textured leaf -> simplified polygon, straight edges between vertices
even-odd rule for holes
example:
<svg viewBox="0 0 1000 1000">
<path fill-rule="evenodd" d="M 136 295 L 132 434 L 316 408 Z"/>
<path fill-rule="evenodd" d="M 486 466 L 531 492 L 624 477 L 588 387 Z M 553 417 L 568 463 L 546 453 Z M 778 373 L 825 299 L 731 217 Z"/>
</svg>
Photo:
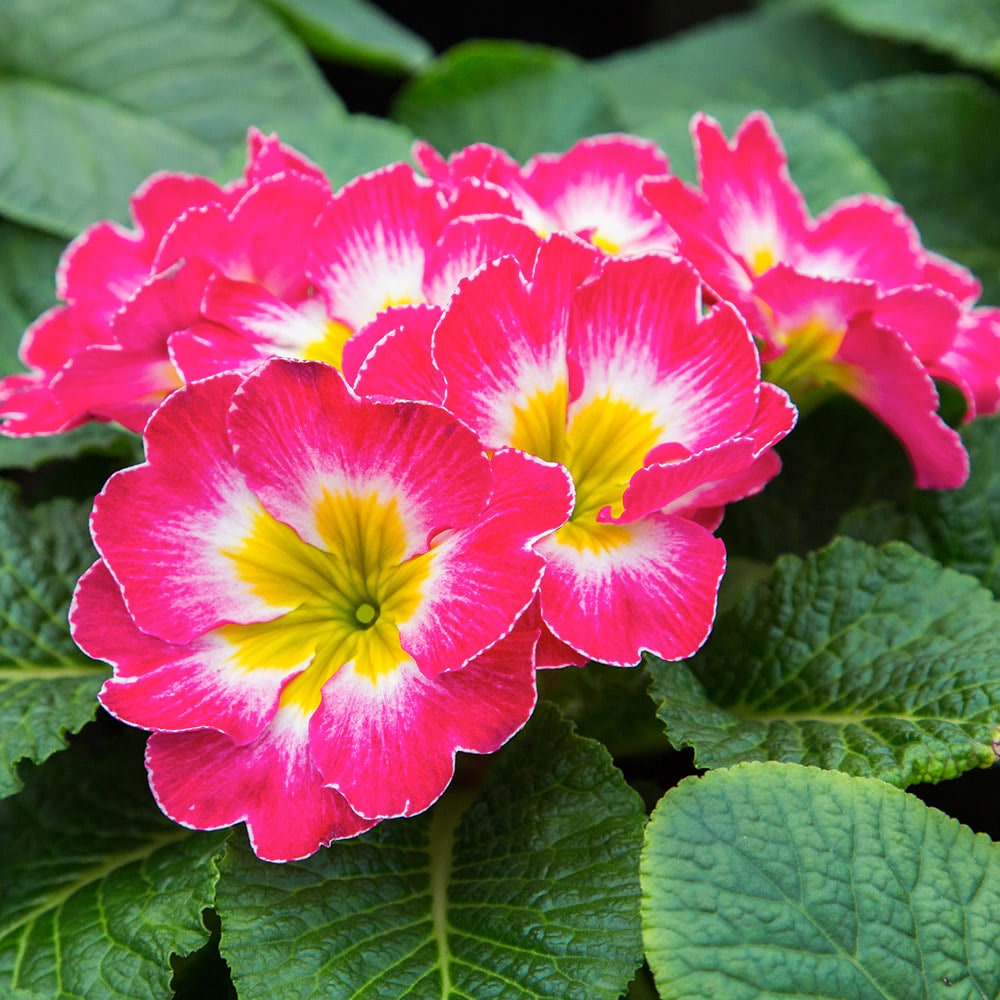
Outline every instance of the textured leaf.
<svg viewBox="0 0 1000 1000">
<path fill-rule="evenodd" d="M 859 30 L 904 42 L 918 43 L 952 56 L 957 60 L 974 67 L 1000 72 L 1000 4 L 995 0 L 819 0 L 820 4 L 841 20 Z"/>
<path fill-rule="evenodd" d="M 813 213 L 817 214 L 837 199 L 862 192 L 889 194 L 888 185 L 848 137 L 815 114 L 799 110 L 779 109 L 771 115 L 788 154 L 790 175 L 802 191 Z M 659 117 L 637 130 L 658 143 L 668 152 L 672 171 L 692 183 L 697 181 L 695 161 L 689 130 L 690 116 L 682 112 L 673 112 Z M 719 104 L 712 109 L 728 135 L 732 135 L 750 109 Z"/>
<path fill-rule="evenodd" d="M 687 118 L 696 111 L 738 107 L 744 112 L 754 108 L 799 107 L 816 98 L 866 80 L 914 69 L 913 56 L 896 47 L 860 37 L 813 12 L 775 9 L 722 19 L 671 39 L 613 55 L 596 63 L 597 71 L 611 93 L 625 128 L 639 129 L 660 115 L 671 111 Z"/>
<path fill-rule="evenodd" d="M 770 563 L 779 554 L 792 552 L 803 555 L 827 543 L 832 538 L 842 516 L 857 506 L 881 500 L 903 501 L 913 490 L 913 474 L 900 443 L 872 414 L 847 396 L 836 397 L 801 419 L 793 433 L 777 447 L 783 464 L 781 473 L 758 495 L 728 507 L 721 531 L 728 552 Z"/>
<path fill-rule="evenodd" d="M 411 72 L 419 69 L 433 57 L 433 49 L 425 40 L 373 5 L 362 0 L 264 0 L 284 18 L 314 51 L 333 60 L 357 64 L 384 71 Z"/>
<path fill-rule="evenodd" d="M 109 669 L 86 658 L 71 641 L 66 617 L 71 593 L 78 577 L 94 558 L 87 527 L 88 507 L 60 499 L 31 509 L 21 505 L 11 484 L 0 482 L 0 795 L 9 795 L 21 786 L 14 767 L 23 758 L 39 761 L 65 746 L 64 735 L 78 730 L 95 715 L 97 692 Z"/>
<path fill-rule="evenodd" d="M 803 561 L 789 556 L 778 561 L 770 584 L 755 587 L 731 612 L 721 616 L 707 645 L 684 666 L 651 661 L 652 693 L 673 745 L 694 747 L 697 767 L 726 767 L 745 760 L 773 760 L 814 765 L 877 778 L 901 786 L 922 781 L 939 781 L 995 762 L 1000 741 L 1000 604 L 971 578 L 947 569 L 898 542 L 877 550 L 853 540 L 841 539 Z"/>
<path fill-rule="evenodd" d="M 148 790 L 141 761 L 141 739 L 110 724 L 89 728 L 69 751 L 30 771 L 23 792 L 0 803 L 0 995 L 9 996 L 12 988 L 22 988 L 48 1000 L 161 1000 L 169 995 L 171 953 L 184 954 L 200 947 L 209 935 L 200 918 L 203 908 L 210 906 L 224 834 L 195 833 L 170 823 L 159 813 Z"/>
<path fill-rule="evenodd" d="M 841 532 L 862 540 L 880 543 L 894 538 L 903 540 L 945 565 L 975 577 L 1000 598 L 1000 416 L 979 418 L 960 430 L 970 454 L 971 475 L 965 486 L 957 490 L 916 492 L 908 509 L 904 511 L 883 504 L 853 512 L 842 521 Z"/>
<path fill-rule="evenodd" d="M 750 764 L 686 780 L 664 797 L 651 818 L 642 862 L 644 926 L 648 960 L 665 1000 L 702 1000 L 710 996 L 732 1000 L 911 1000 L 916 997 L 979 999 L 1000 996 L 996 917 L 1000 903 L 1000 847 L 904 792 L 877 781 L 787 764 Z"/>
<path fill-rule="evenodd" d="M 252 0 L 112 0 L 82 4 L 72 0 L 7 0 L 0 11 L 0 126 L 6 139 L 0 148 L 0 213 L 58 234 L 71 235 L 100 216 L 124 217 L 128 193 L 152 170 L 161 168 L 208 172 L 217 167 L 222 153 L 244 137 L 248 125 L 294 129 L 342 109 L 297 40 L 282 28 L 276 18 Z"/>
<path fill-rule="evenodd" d="M 435 998 L 618 998 L 640 960 L 637 863 L 644 817 L 641 804 L 598 744 L 576 737 L 550 706 L 542 706 L 523 733 L 497 757 L 481 792 L 462 815 L 469 794 L 453 788 L 427 816 L 385 823 L 360 839 L 339 842 L 304 862 L 276 867 L 258 862 L 246 848 L 231 844 L 222 866 L 217 905 L 222 922 L 222 953 L 229 962 L 241 1000 L 326 998 Z"/>
<path fill-rule="evenodd" d="M 1000 188 L 996 181 L 996 165 L 1000 160 L 1000 134 L 995 126 L 1000 117 L 1000 94 L 970 76 L 908 76 L 866 84 L 814 103 L 810 108 L 849 135 L 889 184 L 894 194 L 919 225 L 925 244 L 974 268 L 985 285 L 984 300 L 1000 303 Z"/>
<path fill-rule="evenodd" d="M 402 90 L 395 104 L 392 116 L 446 153 L 477 141 L 493 142 L 521 160 L 543 150 L 562 150 L 583 136 L 621 128 L 603 88 L 584 64 L 561 50 L 504 41 L 480 42 L 472 41 L 455 46 Z"/>
</svg>

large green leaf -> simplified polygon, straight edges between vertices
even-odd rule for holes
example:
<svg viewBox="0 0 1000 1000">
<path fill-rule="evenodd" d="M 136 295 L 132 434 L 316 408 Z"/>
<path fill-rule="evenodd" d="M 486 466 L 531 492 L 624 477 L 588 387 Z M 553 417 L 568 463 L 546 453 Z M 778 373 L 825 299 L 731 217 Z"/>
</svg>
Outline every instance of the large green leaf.
<svg viewBox="0 0 1000 1000">
<path fill-rule="evenodd" d="M 972 267 L 984 281 L 986 301 L 1000 302 L 1000 187 L 997 183 L 996 165 L 1000 160 L 1000 93 L 969 76 L 911 76 L 865 84 L 815 103 L 810 108 L 849 135 L 887 181 L 896 197 L 916 221 L 927 245 Z"/>
<path fill-rule="evenodd" d="M 755 108 L 799 107 L 816 98 L 863 81 L 913 69 L 913 56 L 893 46 L 856 36 L 823 16 L 798 10 L 767 10 L 716 21 L 671 39 L 613 55 L 596 63 L 596 70 L 609 89 L 625 127 L 637 130 L 667 111 L 688 117 L 696 111 L 737 106 L 745 111 Z"/>
<path fill-rule="evenodd" d="M 472 41 L 455 46 L 400 92 L 392 116 L 446 153 L 479 140 L 496 144 L 522 160 L 539 151 L 564 149 L 581 137 L 621 128 L 603 88 L 582 62 L 559 50 L 505 41 L 480 42 Z"/>
<path fill-rule="evenodd" d="M 463 813 L 469 794 L 453 788 L 426 816 L 384 823 L 362 838 L 337 843 L 304 862 L 276 867 L 258 862 L 247 848 L 230 844 L 218 888 L 218 909 L 222 922 L 222 953 L 228 961 L 241 999 L 370 998 L 435 998 L 618 998 L 640 960 L 637 865 L 644 818 L 640 799 L 624 782 L 601 745 L 576 737 L 550 706 L 541 706 L 524 732 L 497 758 L 480 793 Z"/>
<path fill-rule="evenodd" d="M 996 914 L 1000 905 L 1000 848 L 988 839 L 883 782 L 788 764 L 748 764 L 684 781 L 662 799 L 648 827 L 642 865 L 644 928 L 648 960 L 664 1000 L 778 1000 L 912 1000 L 916 997 L 973 1000 L 1000 996 Z"/>
<path fill-rule="evenodd" d="M 70 639 L 66 615 L 75 581 L 94 558 L 87 526 L 89 507 L 60 499 L 29 509 L 18 501 L 14 487 L 0 480 L 0 796 L 9 795 L 21 786 L 15 771 L 17 762 L 25 758 L 40 761 L 65 745 L 64 736 L 79 729 L 95 715 L 96 694 L 109 670 L 84 656 Z"/>
<path fill-rule="evenodd" d="M 341 107 L 298 42 L 275 17 L 253 0 L 108 0 L 80 4 L 72 0 L 7 0 L 0 9 L 0 135 L 0 213 L 58 234 L 71 235 L 100 216 L 124 217 L 127 195 L 151 170 L 163 168 L 208 172 L 218 165 L 220 154 L 241 139 L 250 124 L 304 132 L 309 123 L 340 111 Z"/>
<path fill-rule="evenodd" d="M 1000 415 L 977 419 L 962 429 L 961 434 L 970 455 L 970 477 L 965 486 L 957 490 L 916 492 L 908 508 L 903 510 L 879 504 L 852 512 L 841 523 L 842 532 L 863 540 L 879 543 L 895 538 L 902 539 L 945 565 L 977 578 L 1000 598 Z"/>
<path fill-rule="evenodd" d="M 790 174 L 803 193 L 813 213 L 818 214 L 837 199 L 863 192 L 890 194 L 887 183 L 847 136 L 813 113 L 791 109 L 778 109 L 771 116 L 788 155 Z M 683 112 L 672 112 L 661 116 L 636 130 L 655 141 L 668 153 L 672 172 L 692 183 L 697 181 L 695 159 L 689 131 L 690 116 Z M 749 109 L 718 104 L 713 110 L 727 134 L 732 136 Z"/>
<path fill-rule="evenodd" d="M 901 41 L 918 43 L 952 56 L 959 61 L 974 67 L 1000 72 L 1000 4 L 995 0 L 818 0 L 819 4 L 846 23 L 862 31 Z"/>
<path fill-rule="evenodd" d="M 1000 604 L 972 578 L 949 570 L 899 542 L 877 549 L 845 538 L 806 559 L 780 558 L 770 583 L 757 586 L 720 619 L 707 644 L 686 666 L 651 661 L 652 693 L 673 745 L 694 747 L 696 766 L 725 767 L 746 760 L 776 760 L 814 765 L 877 778 L 902 786 L 921 781 L 939 781 L 995 762 L 1000 741 Z"/>
<path fill-rule="evenodd" d="M 263 0 L 285 18 L 314 51 L 333 60 L 352 63 L 390 72 L 411 72 L 419 69 L 433 57 L 433 49 L 425 40 L 373 5 L 362 0 Z"/>
<path fill-rule="evenodd" d="M 186 954 L 200 947 L 209 935 L 201 920 L 202 910 L 211 905 L 224 834 L 195 833 L 170 823 L 157 810 L 144 778 L 140 740 L 109 724 L 88 729 L 71 749 L 29 772 L 23 792 L 0 803 L 0 996 L 20 987 L 48 1000 L 162 1000 L 169 995 L 171 953 Z"/>
</svg>

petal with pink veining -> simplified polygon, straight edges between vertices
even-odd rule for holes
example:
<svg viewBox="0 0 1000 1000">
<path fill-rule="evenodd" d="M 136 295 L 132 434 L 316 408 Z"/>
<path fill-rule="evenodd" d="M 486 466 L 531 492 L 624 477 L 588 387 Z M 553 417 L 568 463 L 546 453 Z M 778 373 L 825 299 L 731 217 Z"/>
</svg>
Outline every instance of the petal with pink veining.
<svg viewBox="0 0 1000 1000">
<path fill-rule="evenodd" d="M 111 663 L 115 674 L 104 683 L 99 696 L 102 706 L 118 718 L 143 728 L 172 732 L 210 728 L 226 734 L 237 743 L 248 743 L 259 735 L 277 711 L 280 690 L 290 668 L 267 660 L 268 650 L 254 649 L 255 661 L 250 668 L 239 659 L 240 646 L 226 638 L 227 631 L 208 633 L 183 644 L 171 644 L 139 630 L 127 612 L 119 588 L 100 560 L 79 581 L 69 617 L 74 640 L 88 655 Z"/>
<path fill-rule="evenodd" d="M 240 377 L 229 373 L 185 387 L 164 402 L 146 427 L 147 463 L 113 475 L 96 499 L 91 523 L 96 546 L 122 590 L 130 614 L 140 629 L 168 641 L 185 642 L 223 623 L 266 621 L 300 602 L 291 595 L 277 605 L 259 592 L 254 561 L 270 558 L 269 545 L 282 547 L 284 535 L 254 497 L 235 465 L 225 429 L 225 415 Z"/>
<path fill-rule="evenodd" d="M 326 782 L 341 792 L 356 812 L 372 818 L 414 815 L 427 809 L 442 794 L 453 776 L 456 751 L 491 754 L 509 739 L 525 724 L 535 704 L 534 651 L 537 631 L 520 628 L 462 668 L 429 679 L 409 661 L 392 674 L 373 681 L 346 665 L 324 687 L 322 705 L 311 720 L 313 754 Z"/>
<path fill-rule="evenodd" d="M 433 677 L 462 665 L 508 632 L 533 598 L 545 563 L 535 550 L 535 542 L 560 527 L 570 514 L 573 496 L 571 483 L 564 468 L 511 449 L 502 449 L 492 459 L 494 486 L 490 502 L 476 521 L 463 530 L 445 533 L 434 541 L 429 554 L 429 574 L 423 586 L 423 599 L 413 615 L 399 626 L 400 642 L 426 676 Z"/>
<path fill-rule="evenodd" d="M 844 389 L 865 405 L 896 434 L 907 451 L 914 469 L 916 485 L 924 489 L 942 489 L 957 488 L 965 482 L 969 470 L 968 457 L 959 435 L 937 415 L 938 397 L 931 379 L 912 351 L 896 332 L 874 325 L 867 317 L 862 316 L 848 327 L 837 357 L 850 371 Z"/>
<path fill-rule="evenodd" d="M 381 396 L 403 400 L 423 401 L 444 405 L 446 390 L 444 378 L 432 355 L 432 336 L 441 311 L 435 306 L 410 306 L 384 312 L 350 341 L 345 349 L 345 360 L 358 339 L 373 340 L 373 344 L 359 366 L 354 386 L 356 392 L 363 396 Z"/>
<path fill-rule="evenodd" d="M 265 732 L 253 743 L 239 745 L 220 733 L 204 730 L 185 733 L 153 733 L 147 745 L 146 764 L 153 793 L 160 808 L 177 823 L 197 829 L 217 829 L 245 820 L 254 852 L 265 861 L 289 861 L 307 857 L 333 840 L 356 836 L 376 824 L 357 815 L 338 792 L 324 785 L 309 748 L 308 721 L 293 707 L 280 712 Z"/>
<path fill-rule="evenodd" d="M 537 547 L 547 561 L 540 593 L 543 620 L 557 637 L 592 659 L 618 665 L 635 665 L 645 649 L 669 661 L 689 657 L 706 639 L 714 618 L 718 585 L 725 567 L 724 544 L 697 523 L 672 515 L 651 514 L 628 525 L 600 525 L 601 533 L 586 538 L 565 529 L 541 541 Z"/>
</svg>

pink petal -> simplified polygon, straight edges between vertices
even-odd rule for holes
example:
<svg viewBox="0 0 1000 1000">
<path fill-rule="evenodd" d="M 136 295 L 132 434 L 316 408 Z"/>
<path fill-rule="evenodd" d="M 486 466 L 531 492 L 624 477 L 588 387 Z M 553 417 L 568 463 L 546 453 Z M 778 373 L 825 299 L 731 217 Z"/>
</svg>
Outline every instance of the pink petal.
<svg viewBox="0 0 1000 1000">
<path fill-rule="evenodd" d="M 500 450 L 493 456 L 493 492 L 490 502 L 479 518 L 465 529 L 440 536 L 432 546 L 430 575 L 424 586 L 424 597 L 414 616 L 399 625 L 400 642 L 426 676 L 432 677 L 461 666 L 508 632 L 534 597 L 545 561 L 533 550 L 536 542 L 563 524 L 572 510 L 572 486 L 564 468 L 513 450 Z"/>
<path fill-rule="evenodd" d="M 922 280 L 938 287 L 955 298 L 963 305 L 970 306 L 977 301 L 982 291 L 981 283 L 970 270 L 950 259 L 926 250 Z"/>
<path fill-rule="evenodd" d="M 533 204 L 523 204 L 515 198 L 528 220 L 536 219 L 544 231 L 561 230 L 588 234 L 597 245 L 609 252 L 638 253 L 656 249 L 672 249 L 676 242 L 672 233 L 639 193 L 639 182 L 644 176 L 668 174 L 668 159 L 654 143 L 626 135 L 604 135 L 581 140 L 564 153 L 537 155 L 526 163 L 520 182 Z"/>
<path fill-rule="evenodd" d="M 323 688 L 323 703 L 311 722 L 311 739 L 314 758 L 327 783 L 341 792 L 355 811 L 372 818 L 414 815 L 428 808 L 444 791 L 453 776 L 456 751 L 491 754 L 523 726 L 536 703 L 533 651 L 538 632 L 521 628 L 464 667 L 429 679 L 409 661 L 374 682 L 345 665 Z"/>
<path fill-rule="evenodd" d="M 259 665 L 250 671 L 236 662 L 233 646 L 211 633 L 178 646 L 140 631 L 129 616 L 120 591 L 104 564 L 99 560 L 79 581 L 69 617 L 74 640 L 88 655 L 111 663 L 115 675 L 106 681 L 99 695 L 102 706 L 122 721 L 148 729 L 173 732 L 205 728 L 225 733 L 237 743 L 246 743 L 256 738 L 273 718 L 287 670 Z"/>
<path fill-rule="evenodd" d="M 463 527 L 479 515 L 489 495 L 490 467 L 476 436 L 440 408 L 418 403 L 382 403 L 356 398 L 337 370 L 319 363 L 272 359 L 250 375 L 234 398 L 229 420 L 236 461 L 257 497 L 274 516 L 292 527 L 309 543 L 325 550 L 324 526 L 317 523 L 317 508 L 325 495 L 377 491 L 399 503 L 407 539 L 404 559 L 425 550 L 430 536 L 438 530 Z"/>
<path fill-rule="evenodd" d="M 956 337 L 961 312 L 957 301 L 951 296 L 937 288 L 927 285 L 915 286 L 911 285 L 889 292 L 881 297 L 874 310 L 874 320 L 878 325 L 888 327 L 900 334 L 915 353 L 926 364 L 934 361 L 951 348 Z"/>
<path fill-rule="evenodd" d="M 993 308 L 969 309 L 961 318 L 957 334 L 951 349 L 943 354 L 930 368 L 931 374 L 957 384 L 966 397 L 968 408 L 966 421 L 976 416 L 996 413 L 1000 406 L 1000 309 Z"/>
<path fill-rule="evenodd" d="M 378 396 L 403 400 L 423 401 L 444 405 L 446 387 L 443 375 L 433 360 L 431 347 L 433 333 L 441 310 L 432 306 L 409 306 L 387 311 L 359 332 L 348 345 L 352 350 L 357 340 L 369 340 L 380 334 L 359 368 L 354 388 L 362 396 Z M 349 353 L 345 347 L 345 359 Z"/>
<path fill-rule="evenodd" d="M 809 218 L 803 197 L 788 175 L 785 152 L 769 118 L 760 111 L 747 117 L 735 133 L 732 144 L 727 144 L 719 123 L 704 114 L 695 115 L 691 126 L 697 153 L 700 183 L 729 250 L 748 264 L 752 273 L 760 273 L 774 263 L 791 259 L 804 236 Z"/>
<path fill-rule="evenodd" d="M 871 280 L 887 290 L 901 285 L 917 283 L 922 280 L 925 258 L 915 226 L 900 206 L 872 195 L 862 195 L 839 201 L 818 218 L 813 232 L 809 234 L 803 254 L 796 264 L 804 272 L 834 279 Z"/>
<path fill-rule="evenodd" d="M 571 372 L 570 394 L 573 401 L 569 418 L 604 398 L 625 400 L 644 413 L 652 413 L 662 441 L 677 442 L 692 450 L 708 447 L 746 429 L 756 413 L 760 366 L 753 341 L 736 311 L 722 303 L 702 319 L 699 277 L 689 265 L 677 259 L 653 254 L 639 258 L 608 261 L 600 276 L 579 289 L 573 301 L 568 348 Z"/>
<path fill-rule="evenodd" d="M 444 307 L 455 290 L 460 280 L 470 275 L 482 265 L 504 256 L 515 257 L 524 274 L 530 274 L 542 240 L 530 226 L 518 220 L 498 215 L 459 218 L 449 223 L 434 246 L 428 251 L 424 280 L 424 288 L 428 301 Z"/>
<path fill-rule="evenodd" d="M 86 349 L 70 360 L 52 382 L 51 389 L 65 412 L 91 415 L 106 420 L 115 420 L 135 433 L 141 433 L 151 413 L 167 396 L 181 385 L 181 381 L 165 352 L 129 352 L 120 348 L 95 345 Z"/>
<path fill-rule="evenodd" d="M 926 489 L 947 489 L 961 487 L 968 475 L 968 456 L 957 433 L 946 424 L 937 413 L 938 398 L 932 380 L 911 350 L 896 332 L 874 325 L 867 317 L 861 317 L 848 328 L 837 358 L 850 369 L 850 377 L 843 388 L 867 407 L 895 433 L 907 451 L 914 469 L 916 486 Z"/>
<path fill-rule="evenodd" d="M 696 523 L 673 515 L 652 514 L 630 524 L 601 526 L 618 534 L 613 545 L 578 547 L 561 540 L 558 533 L 540 542 L 538 548 L 547 560 L 540 593 L 543 620 L 557 637 L 591 659 L 618 665 L 635 665 L 645 649 L 669 661 L 688 657 L 706 640 L 714 618 L 718 586 L 725 567 L 725 551 L 722 542 Z"/>
<path fill-rule="evenodd" d="M 358 331 L 381 310 L 393 305 L 424 302 L 423 279 L 425 257 L 446 222 L 443 200 L 435 186 L 419 178 L 408 165 L 398 164 L 358 177 L 337 193 L 316 222 L 315 249 L 309 269 L 310 275 L 327 300 L 331 315 Z"/>
<path fill-rule="evenodd" d="M 338 792 L 324 786 L 309 749 L 308 722 L 293 707 L 280 712 L 265 733 L 252 744 L 238 745 L 222 734 L 204 730 L 181 734 L 153 733 L 147 745 L 146 764 L 153 793 L 162 812 L 178 823 L 196 829 L 218 829 L 245 820 L 254 851 L 262 860 L 289 861 L 306 857 L 333 840 L 356 836 L 376 824 L 357 815 Z"/>
<path fill-rule="evenodd" d="M 275 617 L 282 610 L 259 594 L 239 555 L 261 519 L 269 520 L 234 464 L 225 428 L 225 415 L 240 377 L 229 373 L 178 390 L 161 405 L 145 429 L 147 463 L 115 474 L 97 497 L 91 524 L 96 546 L 122 590 L 130 615 L 141 630 L 171 642 L 185 642 L 223 623 L 265 621 Z"/>
</svg>

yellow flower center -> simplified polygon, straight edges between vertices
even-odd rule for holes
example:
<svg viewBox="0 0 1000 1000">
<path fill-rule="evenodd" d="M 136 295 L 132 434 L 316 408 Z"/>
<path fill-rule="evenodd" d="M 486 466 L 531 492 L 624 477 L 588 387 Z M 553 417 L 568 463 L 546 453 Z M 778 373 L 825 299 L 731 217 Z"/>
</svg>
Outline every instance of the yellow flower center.
<svg viewBox="0 0 1000 1000">
<path fill-rule="evenodd" d="M 305 360 L 314 360 L 321 361 L 339 369 L 342 364 L 343 349 L 348 339 L 352 336 L 353 332 L 348 326 L 335 320 L 327 320 L 324 327 L 323 337 L 306 345 L 302 355 Z"/>
<path fill-rule="evenodd" d="M 852 377 L 849 367 L 833 359 L 841 346 L 846 330 L 834 327 L 820 319 L 814 319 L 799 328 L 776 332 L 773 341 L 784 348 L 781 354 L 763 366 L 763 378 L 785 389 L 798 406 L 826 397 L 826 390 L 831 386 L 846 389 Z"/>
<path fill-rule="evenodd" d="M 224 553 L 235 563 L 239 577 L 262 600 L 277 607 L 293 608 L 270 622 L 223 626 L 217 633 L 234 647 L 233 661 L 245 670 L 266 667 L 300 671 L 283 689 L 281 705 L 296 704 L 308 715 L 318 707 L 323 686 L 346 662 L 374 683 L 410 658 L 400 644 L 399 625 L 411 618 L 421 603 L 433 553 L 429 552 L 407 558 L 408 540 L 395 498 L 383 499 L 376 490 L 365 493 L 324 493 L 316 507 L 316 527 L 324 543 L 322 549 L 303 541 L 293 529 L 261 510 L 247 538 L 237 547 Z"/>
<path fill-rule="evenodd" d="M 596 518 L 601 509 L 609 505 L 616 516 L 622 512 L 622 497 L 631 477 L 643 464 L 647 453 L 663 439 L 663 428 L 657 424 L 657 415 L 609 393 L 578 406 L 568 407 L 568 385 L 559 382 L 552 390 L 538 392 L 515 410 L 511 445 L 548 461 L 562 463 L 569 471 L 575 484 L 576 500 L 570 520 L 554 534 L 557 541 L 581 551 L 599 552 L 618 547 L 631 537 L 628 525 L 600 524 Z"/>
</svg>

